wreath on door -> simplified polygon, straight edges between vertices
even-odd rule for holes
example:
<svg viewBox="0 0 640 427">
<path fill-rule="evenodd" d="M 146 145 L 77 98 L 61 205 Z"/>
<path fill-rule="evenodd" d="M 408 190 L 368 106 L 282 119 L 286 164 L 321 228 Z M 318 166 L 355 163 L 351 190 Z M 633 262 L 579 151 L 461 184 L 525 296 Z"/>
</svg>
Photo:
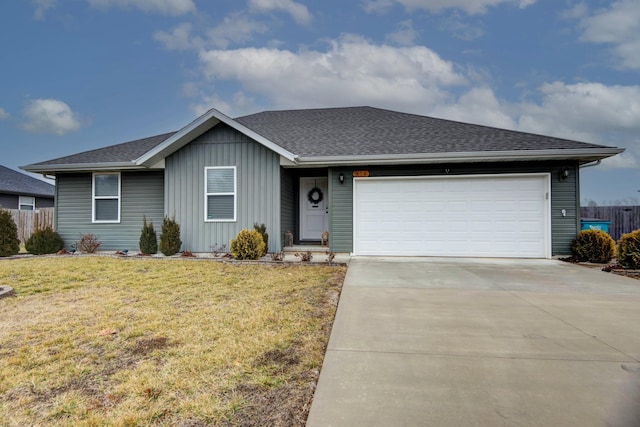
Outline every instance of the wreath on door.
<svg viewBox="0 0 640 427">
<path fill-rule="evenodd" d="M 311 204 L 316 205 L 320 203 L 323 199 L 323 194 L 321 189 L 316 186 L 311 189 L 307 194 L 308 200 Z"/>
</svg>

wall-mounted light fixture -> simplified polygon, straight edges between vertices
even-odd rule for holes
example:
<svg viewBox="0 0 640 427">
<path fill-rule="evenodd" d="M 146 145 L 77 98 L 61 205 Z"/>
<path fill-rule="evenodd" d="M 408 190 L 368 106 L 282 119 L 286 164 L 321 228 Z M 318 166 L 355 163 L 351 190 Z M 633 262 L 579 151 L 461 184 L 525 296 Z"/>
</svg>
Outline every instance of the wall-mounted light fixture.
<svg viewBox="0 0 640 427">
<path fill-rule="evenodd" d="M 561 172 L 560 177 L 561 180 L 565 180 L 569 177 L 570 173 L 570 171 L 568 168 L 564 168 Z"/>
<path fill-rule="evenodd" d="M 345 178 L 344 173 L 341 172 L 338 177 L 339 179 L 340 184 L 344 184 L 344 182 Z"/>
</svg>

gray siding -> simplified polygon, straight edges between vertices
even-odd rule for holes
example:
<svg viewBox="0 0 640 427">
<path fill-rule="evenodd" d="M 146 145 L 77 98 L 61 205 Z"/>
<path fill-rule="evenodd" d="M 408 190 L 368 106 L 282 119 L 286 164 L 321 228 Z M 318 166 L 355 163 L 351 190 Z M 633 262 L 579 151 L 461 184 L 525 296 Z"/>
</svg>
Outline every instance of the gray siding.
<svg viewBox="0 0 640 427">
<path fill-rule="evenodd" d="M 54 207 L 54 198 L 40 197 L 36 197 L 36 209 L 41 208 L 45 208 Z"/>
<path fill-rule="evenodd" d="M 2 207 L 8 209 L 18 209 L 18 202 L 19 198 L 17 195 L 11 194 L 0 194 L 0 207 Z"/>
<path fill-rule="evenodd" d="M 444 175 L 444 169 L 449 168 L 452 175 L 511 173 L 551 173 L 551 209 L 552 255 L 561 255 L 570 253 L 570 245 L 579 228 L 578 170 L 576 162 L 540 162 L 536 163 L 476 164 L 468 164 L 380 167 L 358 167 L 332 168 L 329 173 L 331 194 L 330 215 L 330 234 L 332 250 L 338 252 L 353 252 L 353 185 L 352 174 L 354 170 L 368 170 L 371 177 L 390 176 L 413 176 Z M 572 171 L 566 180 L 560 180 L 560 172 L 566 167 Z M 338 177 L 341 171 L 345 176 L 344 184 L 339 184 Z M 562 209 L 566 209 L 566 216 L 562 216 Z"/>
<path fill-rule="evenodd" d="M 221 124 L 196 139 L 166 159 L 165 180 L 167 184 L 165 191 L 165 210 L 169 216 L 175 215 L 177 221 L 180 225 L 183 244 L 183 249 L 198 252 L 208 252 L 214 244 L 229 246 L 230 242 L 242 228 L 252 229 L 254 223 L 265 223 L 269 237 L 269 251 L 277 251 L 281 250 L 280 213 L 280 176 L 279 155 L 231 128 Z M 204 179 L 205 167 L 212 166 L 237 166 L 237 222 L 204 222 L 204 206 L 205 196 Z"/>
<path fill-rule="evenodd" d="M 164 211 L 164 172 L 155 172 L 121 173 L 121 223 L 109 224 L 92 224 L 92 174 L 61 174 L 56 176 L 56 228 L 65 242 L 65 247 L 69 248 L 73 243 L 79 240 L 80 234 L 93 233 L 102 244 L 100 250 L 112 251 L 126 249 L 139 251 L 139 241 L 144 215 L 154 223 L 154 227 L 159 237 Z"/>
</svg>

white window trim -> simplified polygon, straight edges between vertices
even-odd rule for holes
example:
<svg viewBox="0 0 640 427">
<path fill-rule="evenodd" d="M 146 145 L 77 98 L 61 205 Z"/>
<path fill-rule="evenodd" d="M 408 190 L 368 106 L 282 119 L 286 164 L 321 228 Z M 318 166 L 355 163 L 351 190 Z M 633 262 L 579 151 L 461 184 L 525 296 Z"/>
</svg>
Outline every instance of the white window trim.
<svg viewBox="0 0 640 427">
<path fill-rule="evenodd" d="M 36 209 L 36 197 L 34 196 L 19 196 L 18 207 L 19 210 L 23 210 L 22 207 L 23 205 L 28 206 L 32 206 L 31 210 L 35 211 Z M 31 198 L 33 201 L 33 203 L 27 203 L 23 202 L 24 198 Z"/>
<path fill-rule="evenodd" d="M 121 191 L 122 181 L 120 172 L 94 172 L 92 175 L 92 223 L 120 223 L 121 217 Z M 95 177 L 98 175 L 118 175 L 118 192 L 117 196 L 95 196 Z M 118 204 L 118 216 L 117 220 L 96 220 L 95 213 L 96 200 L 110 200 L 117 197 Z"/>
<path fill-rule="evenodd" d="M 216 166 L 214 167 L 205 167 L 204 180 L 204 221 L 207 222 L 217 223 L 230 222 L 237 222 L 237 166 Z M 234 174 L 234 186 L 233 193 L 229 192 L 223 193 L 207 193 L 207 184 L 208 170 L 214 170 L 223 169 L 232 169 Z M 218 195 L 234 195 L 234 202 L 233 219 L 208 219 L 208 196 L 215 196 Z"/>
</svg>

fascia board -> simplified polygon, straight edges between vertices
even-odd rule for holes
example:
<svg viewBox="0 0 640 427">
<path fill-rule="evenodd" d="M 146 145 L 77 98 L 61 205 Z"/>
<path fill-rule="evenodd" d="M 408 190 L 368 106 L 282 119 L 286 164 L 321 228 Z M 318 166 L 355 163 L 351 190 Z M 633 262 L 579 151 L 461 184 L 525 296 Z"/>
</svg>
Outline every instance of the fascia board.
<svg viewBox="0 0 640 427">
<path fill-rule="evenodd" d="M 134 161 L 135 165 L 143 165 L 148 166 L 157 163 L 171 154 L 184 146 L 216 125 L 221 122 L 226 124 L 261 144 L 280 155 L 294 162 L 296 158 L 293 154 L 278 145 L 263 137 L 215 109 L 211 109 L 204 114 L 193 121 L 175 134 Z"/>
<path fill-rule="evenodd" d="M 76 172 L 99 171 L 135 170 L 148 170 L 149 168 L 141 167 L 130 162 L 119 162 L 115 163 L 92 163 L 70 164 L 38 165 L 33 165 L 21 166 L 20 169 L 34 173 L 41 173 L 54 174 L 57 172 Z"/>
<path fill-rule="evenodd" d="M 453 162 L 458 163 L 505 161 L 586 159 L 591 160 L 603 159 L 623 152 L 624 149 L 612 147 L 613 148 L 583 149 L 535 150 L 522 150 L 486 152 L 435 153 L 423 154 L 365 155 L 352 156 L 298 157 L 297 166 L 363 165 L 368 164 L 397 164 L 420 163 L 424 164 Z"/>
</svg>

